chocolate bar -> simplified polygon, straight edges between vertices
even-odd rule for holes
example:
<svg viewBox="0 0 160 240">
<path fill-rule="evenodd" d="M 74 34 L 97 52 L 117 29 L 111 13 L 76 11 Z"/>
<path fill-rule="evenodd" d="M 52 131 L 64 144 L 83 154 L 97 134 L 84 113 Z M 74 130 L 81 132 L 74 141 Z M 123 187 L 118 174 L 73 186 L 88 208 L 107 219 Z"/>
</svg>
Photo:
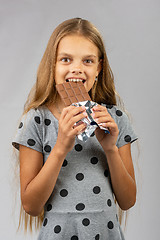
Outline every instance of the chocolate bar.
<svg viewBox="0 0 160 240">
<path fill-rule="evenodd" d="M 82 82 L 64 82 L 64 83 L 56 85 L 56 88 L 63 101 L 65 105 L 65 106 L 69 106 L 73 103 L 75 103 L 90 100 L 91 102 L 91 99 Z"/>
</svg>

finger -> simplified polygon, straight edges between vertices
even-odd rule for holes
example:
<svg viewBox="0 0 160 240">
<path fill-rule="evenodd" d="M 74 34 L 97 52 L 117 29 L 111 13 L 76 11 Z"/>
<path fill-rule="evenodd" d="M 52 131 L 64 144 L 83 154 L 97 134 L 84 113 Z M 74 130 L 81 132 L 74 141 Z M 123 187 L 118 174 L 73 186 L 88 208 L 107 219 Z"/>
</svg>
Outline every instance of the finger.
<svg viewBox="0 0 160 240">
<path fill-rule="evenodd" d="M 94 118 L 94 119 L 97 124 L 110 122 L 114 122 L 114 120 L 110 117 L 112 116 L 101 116 Z"/>
<path fill-rule="evenodd" d="M 85 112 L 81 113 L 80 113 L 77 115 L 72 117 L 67 121 L 67 125 L 70 127 L 72 127 L 78 122 L 86 117 L 87 117 L 87 113 Z"/>
<path fill-rule="evenodd" d="M 94 119 L 102 117 L 105 117 L 109 119 L 111 118 L 111 115 L 105 111 L 101 111 L 101 113 L 99 110 L 98 112 L 94 112 L 91 114 Z"/>
<path fill-rule="evenodd" d="M 84 111 L 85 107 L 76 107 L 73 109 L 68 109 L 71 111 L 67 112 L 67 114 L 63 117 L 65 118 L 61 121 L 61 125 L 66 126 L 64 127 L 68 130 L 72 128 L 76 122 L 77 122 L 81 120 L 87 116 L 87 113 Z"/>
<path fill-rule="evenodd" d="M 75 106 L 69 106 L 64 108 L 63 108 L 62 112 L 60 116 L 60 119 L 59 120 L 65 119 L 64 118 L 68 112 L 75 108 Z"/>
<path fill-rule="evenodd" d="M 99 111 L 104 111 L 108 112 L 106 107 L 103 106 L 98 104 L 98 105 L 95 106 L 91 109 L 96 112 Z"/>
<path fill-rule="evenodd" d="M 81 133 L 86 129 L 86 125 L 82 122 L 82 123 L 77 125 L 73 127 L 70 133 L 72 133 L 70 134 L 75 136 Z"/>
<path fill-rule="evenodd" d="M 84 112 L 85 111 L 85 107 L 84 106 L 78 107 L 74 106 L 71 106 L 64 108 L 61 115 L 60 120 L 65 119 L 65 117 L 67 122 L 68 120 L 68 119 L 75 115 L 76 115 L 81 112 Z"/>
<path fill-rule="evenodd" d="M 99 126 L 103 126 L 104 128 L 108 128 L 110 132 L 116 132 L 118 134 L 119 131 L 118 128 L 117 124 L 114 122 L 105 122 L 107 123 L 103 123 L 99 124 Z"/>
</svg>

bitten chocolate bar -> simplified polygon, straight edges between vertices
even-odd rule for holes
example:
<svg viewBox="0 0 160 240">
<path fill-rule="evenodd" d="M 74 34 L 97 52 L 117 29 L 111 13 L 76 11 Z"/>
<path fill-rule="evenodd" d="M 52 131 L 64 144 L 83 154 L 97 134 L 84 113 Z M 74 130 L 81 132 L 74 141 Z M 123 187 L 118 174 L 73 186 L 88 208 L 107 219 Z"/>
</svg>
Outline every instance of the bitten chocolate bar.
<svg viewBox="0 0 160 240">
<path fill-rule="evenodd" d="M 64 83 L 56 85 L 56 88 L 63 101 L 65 105 L 65 106 L 69 106 L 73 103 L 75 103 L 90 100 L 91 102 L 91 99 L 82 82 L 64 82 Z"/>
</svg>

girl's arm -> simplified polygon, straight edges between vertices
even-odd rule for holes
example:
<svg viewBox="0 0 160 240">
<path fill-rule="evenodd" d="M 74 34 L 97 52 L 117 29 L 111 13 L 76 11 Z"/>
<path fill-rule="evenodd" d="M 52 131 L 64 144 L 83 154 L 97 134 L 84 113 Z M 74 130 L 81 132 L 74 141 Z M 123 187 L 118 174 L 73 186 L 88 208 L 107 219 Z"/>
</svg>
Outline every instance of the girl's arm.
<svg viewBox="0 0 160 240">
<path fill-rule="evenodd" d="M 50 196 L 53 190 L 62 165 L 66 155 L 73 148 L 76 135 L 84 128 L 83 124 L 76 126 L 78 127 L 73 128 L 74 124 L 75 123 L 83 118 L 86 114 L 83 107 L 75 107 L 71 106 L 63 110 L 59 120 L 59 127 L 57 141 L 43 167 L 43 154 L 32 149 L 21 145 L 20 148 L 20 174 L 21 194 L 21 198 L 23 206 L 26 212 L 31 215 L 36 216 L 40 214 L 46 202 Z"/>
<path fill-rule="evenodd" d="M 133 206 L 136 200 L 136 185 L 132 160 L 131 154 L 130 143 L 123 146 L 118 149 L 116 145 L 117 140 L 119 132 L 118 127 L 114 120 L 108 112 L 106 108 L 102 106 L 98 105 L 98 106 L 93 108 L 94 112 L 92 116 L 93 116 L 96 122 L 104 127 L 109 128 L 110 134 L 105 134 L 104 131 L 99 128 L 96 129 L 96 136 L 102 147 L 106 155 L 109 168 L 110 172 L 112 185 L 115 196 L 118 203 L 122 210 L 126 210 Z"/>
<path fill-rule="evenodd" d="M 136 200 L 136 184 L 135 180 L 134 171 L 131 154 L 131 144 L 127 144 L 122 147 L 118 149 L 115 145 L 115 149 L 106 152 L 106 155 L 109 167 L 111 178 L 112 185 L 115 196 L 117 201 L 119 205 L 122 210 L 127 210 L 133 206 L 135 204 Z"/>
</svg>

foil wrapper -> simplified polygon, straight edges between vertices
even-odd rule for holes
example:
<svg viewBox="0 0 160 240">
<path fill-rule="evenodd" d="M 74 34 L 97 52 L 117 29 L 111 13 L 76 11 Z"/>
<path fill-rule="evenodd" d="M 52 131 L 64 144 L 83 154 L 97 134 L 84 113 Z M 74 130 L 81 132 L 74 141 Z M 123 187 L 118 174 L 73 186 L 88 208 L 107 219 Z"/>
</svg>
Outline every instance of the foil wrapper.
<svg viewBox="0 0 160 240">
<path fill-rule="evenodd" d="M 91 101 L 87 100 L 89 101 L 84 101 L 76 103 L 71 104 L 74 106 L 85 106 L 87 115 L 88 116 L 84 118 L 77 122 L 76 124 L 79 124 L 81 122 L 85 123 L 86 127 L 84 131 L 77 135 L 77 138 L 82 141 L 86 142 L 87 141 L 90 136 L 91 138 L 91 136 L 96 129 L 98 127 L 103 130 L 106 132 L 104 133 L 109 133 L 109 131 L 108 129 L 101 126 L 97 124 L 94 120 L 91 115 L 93 112 L 92 108 L 97 105 L 98 105 L 98 104 L 92 101 Z"/>
</svg>

